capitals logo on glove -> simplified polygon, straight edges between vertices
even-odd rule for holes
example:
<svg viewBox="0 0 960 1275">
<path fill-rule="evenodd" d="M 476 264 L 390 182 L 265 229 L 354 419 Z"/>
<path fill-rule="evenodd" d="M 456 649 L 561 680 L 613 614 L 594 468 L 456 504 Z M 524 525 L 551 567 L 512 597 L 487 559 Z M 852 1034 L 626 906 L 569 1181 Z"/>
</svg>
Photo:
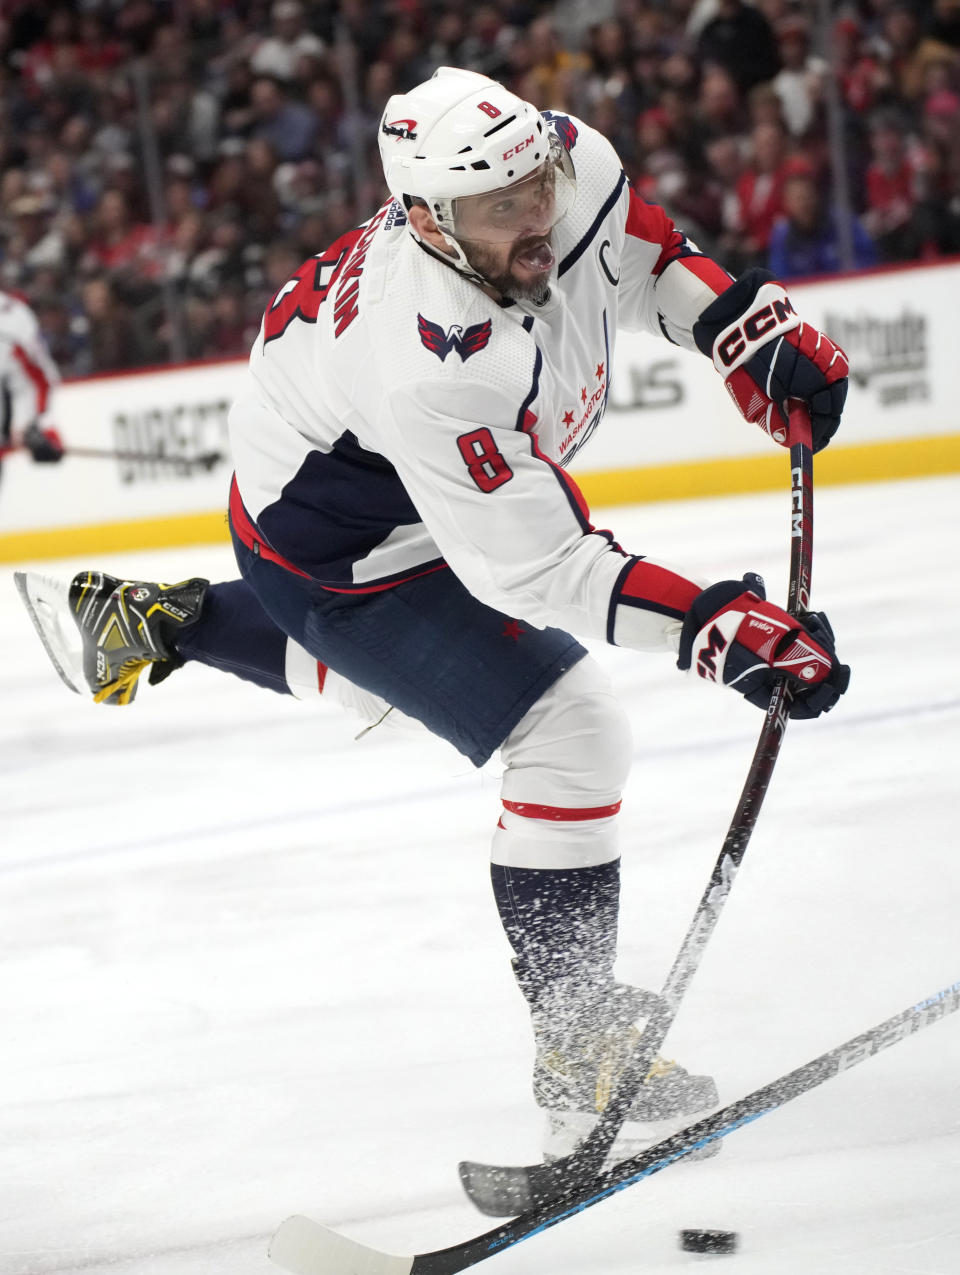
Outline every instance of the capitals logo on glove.
<svg viewBox="0 0 960 1275">
<path fill-rule="evenodd" d="M 709 587 L 696 597 L 685 617 L 680 640 L 678 667 L 685 670 L 695 666 L 698 676 L 736 688 L 749 702 L 766 709 L 777 677 L 786 676 L 792 689 L 790 717 L 809 718 L 830 710 L 848 687 L 850 670 L 836 659 L 834 634 L 824 613 L 810 612 L 801 619 L 766 601 L 762 579 L 750 572 L 740 581 L 724 581 Z"/>
<path fill-rule="evenodd" d="M 782 285 L 766 270 L 755 268 L 747 271 L 703 311 L 692 332 L 699 349 L 711 358 L 742 415 L 765 430 L 778 444 L 788 444 L 788 401 L 795 398 L 809 405 L 814 452 L 824 448 L 838 427 L 847 392 L 849 365 L 843 349 L 798 317 Z"/>
</svg>

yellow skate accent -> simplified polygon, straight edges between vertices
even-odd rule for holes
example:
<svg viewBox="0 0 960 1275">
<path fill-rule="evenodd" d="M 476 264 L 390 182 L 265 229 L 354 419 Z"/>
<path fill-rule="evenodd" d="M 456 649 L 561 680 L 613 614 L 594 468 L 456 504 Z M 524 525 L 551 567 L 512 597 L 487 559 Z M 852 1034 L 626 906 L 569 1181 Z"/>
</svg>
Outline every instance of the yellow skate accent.
<svg viewBox="0 0 960 1275">
<path fill-rule="evenodd" d="M 670 1074 L 677 1066 L 676 1061 L 671 1059 L 665 1059 L 658 1056 L 653 1062 L 645 1078 L 644 1083 L 646 1083 L 653 1079 L 658 1079 L 663 1078 Z"/>
<path fill-rule="evenodd" d="M 595 1109 L 600 1115 L 605 1111 L 629 1055 L 624 1055 L 622 1039 L 618 1044 L 611 1040 L 599 1062 L 595 1092 Z M 675 1060 L 658 1056 L 653 1060 L 644 1080 L 644 1084 L 664 1078 L 674 1071 L 677 1065 Z M 628 1036 L 627 1041 L 631 1053 L 636 1050 L 642 1034 L 633 1028 Z"/>
<path fill-rule="evenodd" d="M 121 705 L 129 704 L 135 695 L 138 678 L 151 661 L 145 660 L 131 660 L 122 665 L 116 678 L 98 690 L 93 697 L 95 703 L 107 703 Z"/>
</svg>

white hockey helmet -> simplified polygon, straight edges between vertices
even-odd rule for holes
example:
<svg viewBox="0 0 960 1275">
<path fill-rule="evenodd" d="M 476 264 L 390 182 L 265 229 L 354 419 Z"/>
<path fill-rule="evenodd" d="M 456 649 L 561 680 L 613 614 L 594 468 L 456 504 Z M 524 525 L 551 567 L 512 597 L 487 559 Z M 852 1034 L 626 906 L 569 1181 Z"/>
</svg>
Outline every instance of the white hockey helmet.
<svg viewBox="0 0 960 1275">
<path fill-rule="evenodd" d="M 457 201 L 514 186 L 548 182 L 551 202 L 550 225 L 557 223 L 573 203 L 576 176 L 568 153 L 536 108 L 485 75 L 443 66 L 429 80 L 388 100 L 380 125 L 379 144 L 386 182 L 393 197 L 408 210 L 415 199 L 423 201 L 448 239 L 457 240 Z M 494 229 L 488 237 L 507 242 L 524 228 L 506 219 L 499 233 Z"/>
</svg>

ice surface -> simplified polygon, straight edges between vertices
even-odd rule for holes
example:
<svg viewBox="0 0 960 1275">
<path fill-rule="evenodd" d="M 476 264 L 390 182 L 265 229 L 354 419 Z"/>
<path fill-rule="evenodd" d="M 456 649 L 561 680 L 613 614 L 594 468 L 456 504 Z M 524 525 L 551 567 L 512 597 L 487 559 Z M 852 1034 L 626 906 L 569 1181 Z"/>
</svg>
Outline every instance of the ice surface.
<svg viewBox="0 0 960 1275">
<path fill-rule="evenodd" d="M 283 1216 L 304 1211 L 366 1242 L 407 1253 L 445 1245 L 488 1227 L 460 1193 L 455 1166 L 461 1156 L 521 1162 L 537 1158 L 539 1119 L 529 1097 L 530 1037 L 489 892 L 486 857 L 499 802 L 496 764 L 479 773 L 443 744 L 375 731 L 356 744 L 351 719 L 190 666 L 125 709 L 99 707 L 66 691 L 48 663 L 5 569 L 0 582 L 0 1016 L 0 1275 L 267 1275 L 266 1239 Z M 854 674 L 850 694 L 830 718 L 791 725 L 744 867 L 670 1038 L 668 1053 L 714 1074 L 729 1101 L 960 978 L 957 765 L 960 718 L 957 478 L 817 492 L 813 601 L 828 610 Z M 677 1166 L 492 1261 L 491 1271 L 561 1275 L 657 1275 L 713 1269 L 730 1275 L 954 1275 L 960 1267 L 960 1019 L 949 1019 L 736 1134 L 713 1162 Z M 622 812 L 625 873 L 622 974 L 661 985 L 721 844 L 759 732 L 760 716 L 736 696 L 682 677 L 665 658 L 602 649 L 635 723 L 635 764 Z M 786 596 L 787 494 L 613 510 L 596 515 L 626 545 L 714 579 L 761 569 L 774 599 Z M 54 575 L 89 566 L 155 578 L 234 574 L 228 549 L 202 548 L 35 565 Z M 680 1227 L 723 1227 L 743 1233 L 737 1256 L 706 1258 L 679 1252 Z"/>
</svg>

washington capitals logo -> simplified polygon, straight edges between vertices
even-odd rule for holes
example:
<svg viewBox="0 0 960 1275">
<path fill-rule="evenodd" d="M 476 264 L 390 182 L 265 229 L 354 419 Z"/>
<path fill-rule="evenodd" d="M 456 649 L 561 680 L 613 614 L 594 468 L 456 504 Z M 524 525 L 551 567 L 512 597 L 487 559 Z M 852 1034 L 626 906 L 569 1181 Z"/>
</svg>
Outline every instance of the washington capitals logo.
<svg viewBox="0 0 960 1275">
<path fill-rule="evenodd" d="M 459 325 L 452 325 L 446 332 L 438 325 L 425 318 L 422 314 L 418 314 L 418 329 L 422 344 L 443 362 L 452 350 L 456 350 L 463 362 L 487 346 L 492 330 L 492 319 L 464 328 Z"/>
<path fill-rule="evenodd" d="M 416 132 L 417 122 L 411 119 L 399 119 L 388 123 L 385 119 L 382 124 L 382 132 L 386 135 L 406 140 L 416 140 L 417 136 Z"/>
<path fill-rule="evenodd" d="M 563 114 L 549 111 L 544 111 L 543 115 L 557 135 L 565 148 L 569 152 L 573 150 L 578 138 L 578 129 L 569 117 Z"/>
</svg>

